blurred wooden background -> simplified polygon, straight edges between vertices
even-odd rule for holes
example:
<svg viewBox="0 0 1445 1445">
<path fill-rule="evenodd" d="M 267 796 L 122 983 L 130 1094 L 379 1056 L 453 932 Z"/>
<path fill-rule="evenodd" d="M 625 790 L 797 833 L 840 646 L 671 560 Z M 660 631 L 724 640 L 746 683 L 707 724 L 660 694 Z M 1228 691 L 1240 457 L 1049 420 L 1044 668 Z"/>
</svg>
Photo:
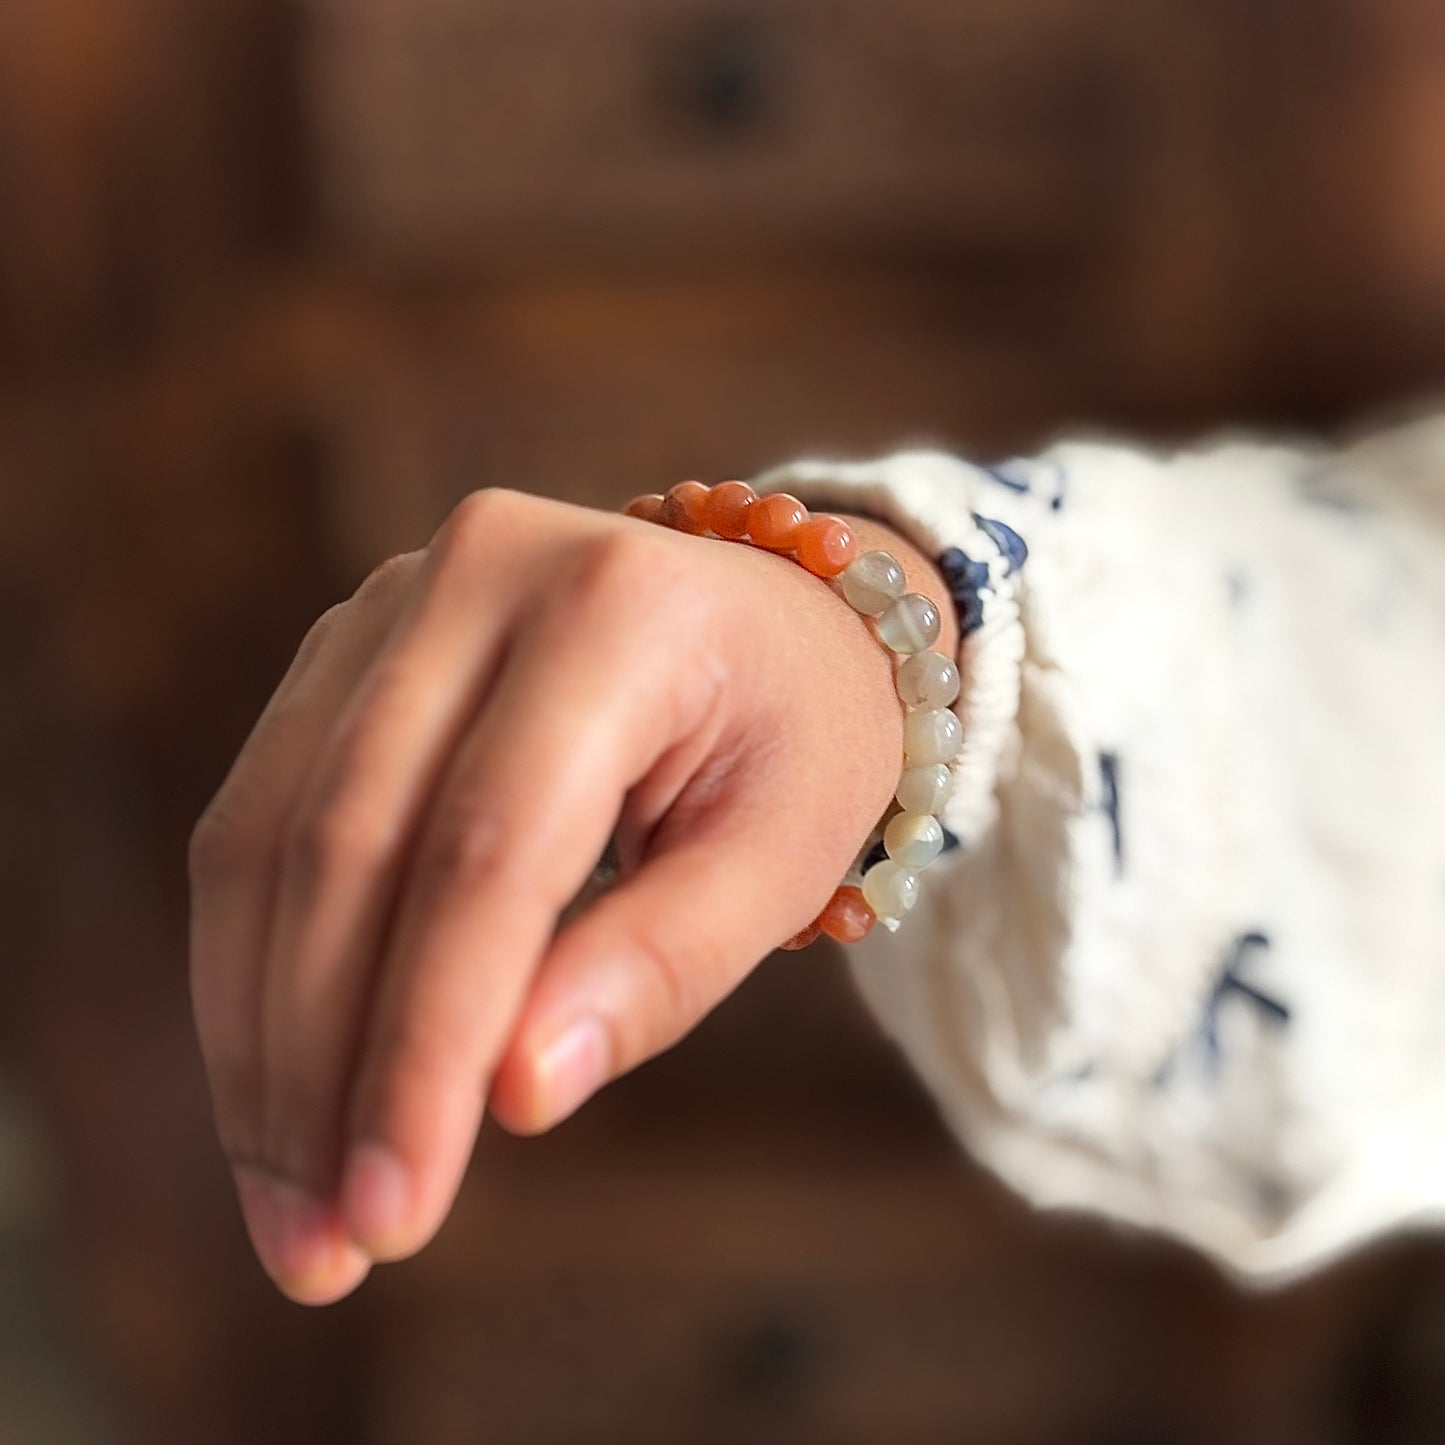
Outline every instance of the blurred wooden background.
<svg viewBox="0 0 1445 1445">
<path fill-rule="evenodd" d="M 606 505 L 687 475 L 733 476 L 806 449 L 865 453 L 923 437 L 989 457 L 1031 447 L 1073 424 L 1179 438 L 1228 422 L 1325 429 L 1445 380 L 1445 7 L 1428 0 L 226 0 L 52 0 L 0 6 L 0 872 L 7 957 L 0 971 L 0 1093 L 18 1120 L 0 1155 L 0 1436 L 31 1442 L 629 1442 L 1030 1442 L 1420 1442 L 1445 1440 L 1445 1255 L 1437 1244 L 1400 1244 L 1280 1296 L 1244 1301 L 1185 1253 L 1078 1221 L 1035 1220 L 967 1165 L 847 993 L 836 954 L 776 959 L 694 1038 L 540 1143 L 487 1137 L 458 1214 L 434 1249 L 333 1311 L 309 1315 L 272 1296 L 248 1257 L 209 1127 L 184 993 L 184 838 L 309 621 L 384 555 L 418 544 L 466 489 L 498 483 Z"/>
</svg>

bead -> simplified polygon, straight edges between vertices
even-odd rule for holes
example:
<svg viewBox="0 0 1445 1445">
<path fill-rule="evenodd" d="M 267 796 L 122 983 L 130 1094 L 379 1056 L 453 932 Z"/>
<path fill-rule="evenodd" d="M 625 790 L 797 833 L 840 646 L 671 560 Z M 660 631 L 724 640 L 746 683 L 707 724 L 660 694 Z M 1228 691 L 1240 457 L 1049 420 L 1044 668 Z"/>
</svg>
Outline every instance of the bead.
<svg viewBox="0 0 1445 1445">
<path fill-rule="evenodd" d="M 852 529 L 844 519 L 828 516 L 811 517 L 802 525 L 797 534 L 796 551 L 798 563 L 818 577 L 830 578 L 843 571 L 853 560 L 856 550 L 856 540 Z"/>
<path fill-rule="evenodd" d="M 924 650 L 907 657 L 897 671 L 896 684 L 900 698 L 910 708 L 945 708 L 957 698 L 960 687 L 959 672 L 954 662 L 940 651 Z"/>
<path fill-rule="evenodd" d="M 902 772 L 896 794 L 897 801 L 906 812 L 936 814 L 941 812 L 952 791 L 952 776 L 948 767 L 941 763 L 906 767 Z"/>
<path fill-rule="evenodd" d="M 909 713 L 904 721 L 904 754 L 910 764 L 930 764 L 947 763 L 957 756 L 962 744 L 962 725 L 956 714 L 946 708 Z"/>
<path fill-rule="evenodd" d="M 733 540 L 744 538 L 748 534 L 749 512 L 757 497 L 753 488 L 744 482 L 734 480 L 721 483 L 711 489 L 703 510 L 704 519 L 708 528 L 719 536 Z"/>
<path fill-rule="evenodd" d="M 899 653 L 915 653 L 932 646 L 940 634 L 941 620 L 938 608 L 928 597 L 919 593 L 909 593 L 892 602 L 878 619 L 878 634 L 890 649 Z"/>
<path fill-rule="evenodd" d="M 862 879 L 862 894 L 879 919 L 895 918 L 908 911 L 916 903 L 919 886 L 918 874 L 889 859 L 885 859 L 867 872 Z"/>
<path fill-rule="evenodd" d="M 796 951 L 805 948 L 814 942 L 821 930 L 819 920 L 814 920 L 778 946 L 786 951 Z"/>
<path fill-rule="evenodd" d="M 822 931 L 835 940 L 846 943 L 858 941 L 868 933 L 876 921 L 876 917 L 866 901 L 860 888 L 850 885 L 844 885 L 837 888 L 817 920 Z"/>
<path fill-rule="evenodd" d="M 662 494 L 641 494 L 627 503 L 623 510 L 624 514 L 650 522 L 656 522 L 664 499 Z"/>
<path fill-rule="evenodd" d="M 881 550 L 874 550 L 858 556 L 840 575 L 839 579 L 845 598 L 856 611 L 868 616 L 877 616 L 903 594 L 906 582 L 904 568 L 891 554 Z"/>
<path fill-rule="evenodd" d="M 748 510 L 749 536 L 757 544 L 770 550 L 789 551 L 795 547 L 801 526 L 808 518 L 807 509 L 800 500 L 786 493 L 778 492 L 759 497 Z"/>
<path fill-rule="evenodd" d="M 942 826 L 936 818 L 926 813 L 903 812 L 898 814 L 889 822 L 884 834 L 884 844 L 889 857 L 906 868 L 916 870 L 924 868 L 941 854 L 944 840 Z"/>
<path fill-rule="evenodd" d="M 707 500 L 709 489 L 698 481 L 685 481 L 672 487 L 665 495 L 659 511 L 658 521 L 676 530 L 699 535 L 707 529 L 703 517 L 703 509 Z"/>
</svg>

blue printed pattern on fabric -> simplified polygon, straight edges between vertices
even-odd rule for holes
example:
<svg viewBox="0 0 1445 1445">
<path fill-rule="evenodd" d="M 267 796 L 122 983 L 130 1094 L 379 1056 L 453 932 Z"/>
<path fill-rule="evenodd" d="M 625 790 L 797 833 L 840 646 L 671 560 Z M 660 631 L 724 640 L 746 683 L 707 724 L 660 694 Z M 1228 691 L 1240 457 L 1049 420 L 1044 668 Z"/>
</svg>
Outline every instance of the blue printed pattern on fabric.
<svg viewBox="0 0 1445 1445">
<path fill-rule="evenodd" d="M 1224 1001 L 1232 997 L 1239 998 L 1256 1010 L 1267 1025 L 1281 1030 L 1291 1022 L 1291 1011 L 1288 1005 L 1246 980 L 1241 973 L 1242 966 L 1251 953 L 1271 948 L 1269 936 L 1257 930 L 1241 934 L 1231 945 L 1219 974 L 1206 1000 L 1200 1021 L 1193 1036 L 1167 1057 L 1154 1076 L 1155 1087 L 1167 1086 L 1182 1056 L 1193 1043 L 1202 1049 L 1207 1069 L 1211 1077 L 1217 1077 L 1221 1068 L 1223 1055 L 1219 1036 L 1219 1018 Z"/>
</svg>

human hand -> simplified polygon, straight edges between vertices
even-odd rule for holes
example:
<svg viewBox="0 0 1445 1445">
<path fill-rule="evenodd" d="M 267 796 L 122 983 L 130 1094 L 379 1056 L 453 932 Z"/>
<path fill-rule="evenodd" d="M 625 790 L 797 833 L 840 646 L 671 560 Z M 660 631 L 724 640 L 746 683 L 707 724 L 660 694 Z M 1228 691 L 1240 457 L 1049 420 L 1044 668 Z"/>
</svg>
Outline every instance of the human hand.
<svg viewBox="0 0 1445 1445">
<path fill-rule="evenodd" d="M 192 994 L 219 1129 L 255 1248 L 274 1281 L 295 1300 L 324 1304 L 351 1291 L 375 1262 L 415 1253 L 446 1218 L 486 1109 L 518 1133 L 550 1128 L 608 1080 L 677 1041 L 775 947 L 817 915 L 891 798 L 901 763 L 902 718 L 887 653 L 848 604 L 789 558 L 505 489 L 469 495 L 425 549 L 390 560 L 313 627 L 192 838 Z M 559 915 L 587 878 L 615 828 L 621 882 L 559 928 Z M 947 596 L 927 563 L 884 527 L 858 522 L 860 545 L 887 545 L 904 563 L 911 587 Z"/>
</svg>

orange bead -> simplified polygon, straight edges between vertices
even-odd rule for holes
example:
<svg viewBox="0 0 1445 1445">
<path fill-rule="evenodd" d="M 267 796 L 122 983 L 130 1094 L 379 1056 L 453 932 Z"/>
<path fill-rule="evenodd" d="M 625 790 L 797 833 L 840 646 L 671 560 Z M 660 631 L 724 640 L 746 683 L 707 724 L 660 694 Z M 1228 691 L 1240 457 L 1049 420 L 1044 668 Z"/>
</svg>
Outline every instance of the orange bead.
<svg viewBox="0 0 1445 1445">
<path fill-rule="evenodd" d="M 659 512 L 664 500 L 662 494 L 644 494 L 633 498 L 623 509 L 624 514 L 650 522 L 657 521 Z"/>
<path fill-rule="evenodd" d="M 845 943 L 858 941 L 868 933 L 877 919 L 864 897 L 860 888 L 850 885 L 838 887 L 818 918 L 818 927 L 831 938 Z"/>
<path fill-rule="evenodd" d="M 684 532 L 700 534 L 708 529 L 702 513 L 710 490 L 698 481 L 685 481 L 674 486 L 665 494 L 659 512 L 658 519 L 662 524 Z"/>
<path fill-rule="evenodd" d="M 730 539 L 740 539 L 747 536 L 750 510 L 756 499 L 756 492 L 747 484 L 740 481 L 724 481 L 710 490 L 704 510 L 706 525 L 719 536 Z"/>
<path fill-rule="evenodd" d="M 819 921 L 815 920 L 778 946 L 784 950 L 795 951 L 805 948 L 815 941 L 820 931 Z"/>
<path fill-rule="evenodd" d="M 749 507 L 749 535 L 755 543 L 770 550 L 791 551 L 796 545 L 799 532 L 808 515 L 805 505 L 798 498 L 778 491 L 761 497 Z"/>
<path fill-rule="evenodd" d="M 855 536 L 845 520 L 831 516 L 816 516 L 805 522 L 799 530 L 795 549 L 799 563 L 816 576 L 827 578 L 836 576 L 852 562 L 856 549 Z"/>
</svg>

